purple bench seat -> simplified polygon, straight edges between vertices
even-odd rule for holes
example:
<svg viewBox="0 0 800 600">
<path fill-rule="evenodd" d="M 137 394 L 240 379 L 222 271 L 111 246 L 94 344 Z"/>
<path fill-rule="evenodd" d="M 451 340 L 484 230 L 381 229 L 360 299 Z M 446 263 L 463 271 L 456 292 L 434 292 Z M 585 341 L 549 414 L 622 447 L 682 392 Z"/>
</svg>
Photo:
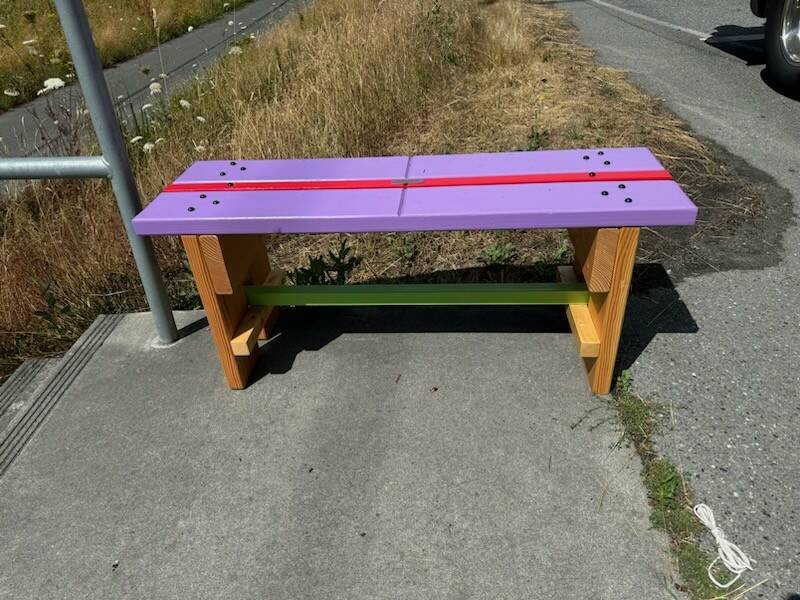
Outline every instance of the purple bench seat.
<svg viewBox="0 0 800 600">
<path fill-rule="evenodd" d="M 696 219 L 697 208 L 674 181 L 662 178 L 639 179 L 634 175 L 664 171 L 649 149 L 631 148 L 372 158 L 279 160 L 202 161 L 194 163 L 172 184 L 192 191 L 162 191 L 133 221 L 135 231 L 142 235 L 396 232 L 413 231 L 664 226 L 693 225 Z M 511 183 L 425 187 L 419 180 L 434 178 L 491 177 L 526 175 L 569 179 L 573 174 L 586 175 L 579 181 L 532 183 Z M 367 189 L 236 190 L 234 186 L 265 182 L 350 182 L 356 187 L 377 180 L 391 181 L 397 185 Z M 235 189 L 200 190 L 230 186 Z"/>
</svg>

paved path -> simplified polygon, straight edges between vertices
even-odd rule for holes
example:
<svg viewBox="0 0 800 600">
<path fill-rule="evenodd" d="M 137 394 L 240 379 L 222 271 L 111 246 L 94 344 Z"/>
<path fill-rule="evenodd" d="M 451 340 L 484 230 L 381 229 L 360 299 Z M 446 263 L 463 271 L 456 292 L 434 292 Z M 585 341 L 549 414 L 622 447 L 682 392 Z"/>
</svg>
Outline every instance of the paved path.
<svg viewBox="0 0 800 600">
<path fill-rule="evenodd" d="M 800 464 L 795 443 L 800 425 L 800 316 L 800 229 L 788 221 L 782 248 L 774 248 L 776 266 L 758 271 L 731 271 L 687 279 L 677 289 L 700 329 L 695 335 L 658 335 L 634 366 L 638 389 L 674 406 L 674 429 L 665 431 L 658 442 L 663 452 L 691 473 L 699 499 L 714 508 L 720 526 L 759 563 L 750 581 L 770 577 L 762 596 L 778 600 L 800 592 Z M 796 213 L 800 190 L 800 104 L 773 91 L 762 78 L 763 60 L 759 40 L 762 22 L 750 14 L 747 0 L 665 0 L 661 1 L 609 0 L 559 3 L 572 14 L 584 42 L 598 49 L 601 62 L 630 70 L 636 83 L 663 99 L 700 134 L 714 140 L 774 178 L 791 192 Z M 708 44 L 697 33 L 715 34 Z M 608 4 L 647 18 L 616 10 Z"/>
<path fill-rule="evenodd" d="M 563 599 L 630 600 L 674 598 L 666 539 L 648 528 L 649 510 L 639 477 L 640 462 L 631 449 L 614 447 L 620 434 L 607 422 L 608 404 L 590 395 L 561 309 L 295 309 L 282 315 L 280 335 L 269 343 L 261 371 L 247 391 L 231 392 L 224 384 L 208 329 L 200 328 L 169 348 L 154 348 L 150 314 L 126 315 L 71 384 L 42 427 L 0 479 L 0 598 L 199 598 L 300 600 L 305 599 Z M 82 339 L 70 359 L 97 342 L 94 326 Z M 196 322 L 200 313 L 177 314 L 179 324 Z M 58 377 L 74 377 L 74 368 L 63 368 Z M 540 330 L 543 323 L 561 332 Z"/>
<path fill-rule="evenodd" d="M 128 115 L 132 106 L 137 109 L 147 102 L 152 102 L 149 92 L 150 81 L 162 72 L 168 75 L 165 84 L 166 91 L 170 92 L 209 66 L 225 53 L 236 40 L 270 28 L 297 8 L 307 4 L 309 0 L 255 0 L 236 12 L 227 13 L 216 21 L 197 27 L 191 32 L 162 44 L 160 51 L 155 49 L 106 70 L 105 75 L 114 98 L 124 103 Z M 67 135 L 61 134 L 53 124 L 53 116 L 63 123 L 66 119 L 59 107 L 76 108 L 82 100 L 79 87 L 75 85 L 46 95 L 6 113 L 0 115 L 0 155 L 16 156 L 44 153 L 68 153 L 73 150 Z M 227 24 L 234 21 L 236 31 Z"/>
</svg>

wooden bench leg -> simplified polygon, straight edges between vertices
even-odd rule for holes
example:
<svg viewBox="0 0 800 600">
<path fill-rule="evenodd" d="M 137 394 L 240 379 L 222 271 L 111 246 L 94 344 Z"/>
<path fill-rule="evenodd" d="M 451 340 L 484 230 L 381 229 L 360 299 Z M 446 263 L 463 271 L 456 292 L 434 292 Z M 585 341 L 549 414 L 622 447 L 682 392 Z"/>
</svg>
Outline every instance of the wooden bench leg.
<svg viewBox="0 0 800 600">
<path fill-rule="evenodd" d="M 244 289 L 247 284 L 262 285 L 270 273 L 270 266 L 262 235 L 249 236 L 237 235 L 224 236 L 202 235 L 190 235 L 181 237 L 184 246 L 226 379 L 231 389 L 244 389 L 258 357 L 257 346 L 250 348 L 250 352 L 244 355 L 235 355 L 231 344 L 248 310 Z M 259 334 L 264 336 L 263 325 L 259 325 Z"/>
<path fill-rule="evenodd" d="M 639 228 L 624 228 L 616 229 L 604 228 L 600 229 L 578 229 L 569 231 L 575 250 L 575 271 L 580 278 L 585 280 L 590 291 L 588 311 L 600 341 L 598 356 L 583 358 L 590 387 L 593 393 L 606 394 L 610 392 L 614 371 L 639 237 Z"/>
</svg>

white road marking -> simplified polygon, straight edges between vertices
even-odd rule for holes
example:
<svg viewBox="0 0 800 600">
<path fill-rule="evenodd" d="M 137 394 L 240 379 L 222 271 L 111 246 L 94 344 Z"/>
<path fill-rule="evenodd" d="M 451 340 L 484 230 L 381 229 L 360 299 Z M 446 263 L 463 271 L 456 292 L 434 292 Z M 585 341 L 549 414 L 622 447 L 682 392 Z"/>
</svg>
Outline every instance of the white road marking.
<svg viewBox="0 0 800 600">
<path fill-rule="evenodd" d="M 713 35 L 706 33 L 700 31 L 670 23 L 627 9 L 618 6 L 602 0 L 588 0 L 592 3 L 609 9 L 614 10 L 632 17 L 648 22 L 664 27 L 698 37 L 702 42 Z"/>
</svg>

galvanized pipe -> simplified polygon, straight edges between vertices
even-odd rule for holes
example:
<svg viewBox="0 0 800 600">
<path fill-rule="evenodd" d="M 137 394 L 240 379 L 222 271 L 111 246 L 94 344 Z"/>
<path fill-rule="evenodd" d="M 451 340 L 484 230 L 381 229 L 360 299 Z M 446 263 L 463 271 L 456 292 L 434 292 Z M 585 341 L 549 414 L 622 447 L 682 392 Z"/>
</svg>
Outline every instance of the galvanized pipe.
<svg viewBox="0 0 800 600">
<path fill-rule="evenodd" d="M 55 0 L 56 9 L 59 16 L 75 69 L 104 159 L 107 163 L 112 186 L 149 305 L 155 320 L 156 329 L 162 342 L 169 343 L 176 341 L 178 334 L 151 240 L 134 234 L 131 222 L 133 218 L 141 209 L 141 203 L 127 153 L 96 49 L 93 40 L 82 0 Z"/>
<path fill-rule="evenodd" d="M 101 155 L 93 157 L 36 157 L 6 158 L 0 159 L 0 180 L 23 179 L 76 178 L 103 178 L 110 177 L 109 165 Z"/>
</svg>

